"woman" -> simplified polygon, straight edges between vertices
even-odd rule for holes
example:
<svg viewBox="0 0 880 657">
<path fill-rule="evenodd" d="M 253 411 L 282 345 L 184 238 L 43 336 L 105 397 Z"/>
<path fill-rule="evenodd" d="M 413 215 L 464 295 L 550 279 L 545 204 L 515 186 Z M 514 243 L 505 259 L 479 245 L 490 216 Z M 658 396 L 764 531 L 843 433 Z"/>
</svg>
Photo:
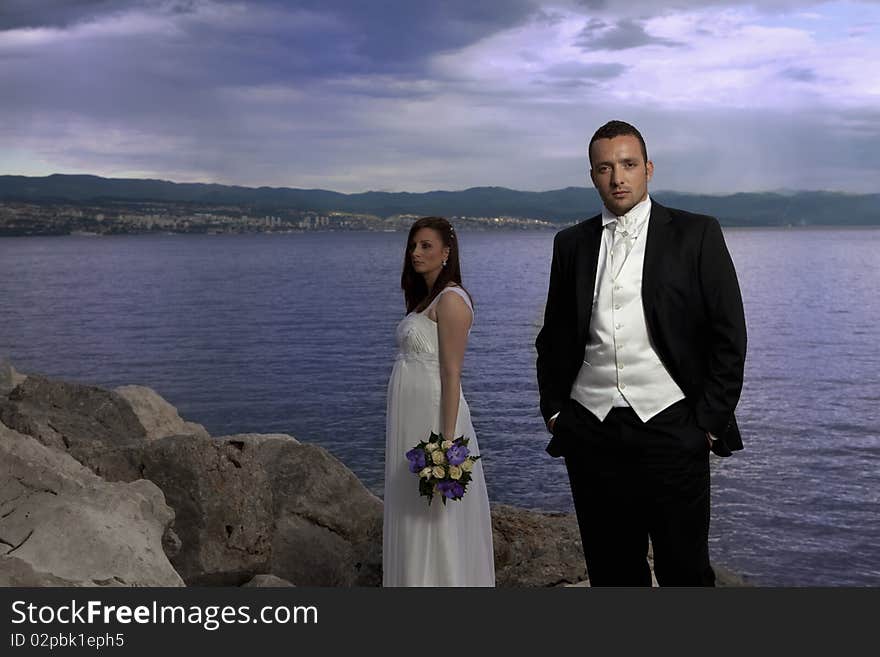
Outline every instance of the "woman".
<svg viewBox="0 0 880 657">
<path fill-rule="evenodd" d="M 442 504 L 436 494 L 432 504 L 419 494 L 418 480 L 409 468 L 405 453 L 433 432 L 451 440 L 462 435 L 469 439 L 468 448 L 472 454 L 480 454 L 459 380 L 473 314 L 470 295 L 462 288 L 457 237 L 447 219 L 429 216 L 416 221 L 409 231 L 401 281 L 408 313 L 397 326 L 396 338 L 399 350 L 388 387 L 383 548 L 383 586 L 495 586 L 490 508 L 480 459 L 474 464 L 472 479 L 463 498 Z"/>
</svg>

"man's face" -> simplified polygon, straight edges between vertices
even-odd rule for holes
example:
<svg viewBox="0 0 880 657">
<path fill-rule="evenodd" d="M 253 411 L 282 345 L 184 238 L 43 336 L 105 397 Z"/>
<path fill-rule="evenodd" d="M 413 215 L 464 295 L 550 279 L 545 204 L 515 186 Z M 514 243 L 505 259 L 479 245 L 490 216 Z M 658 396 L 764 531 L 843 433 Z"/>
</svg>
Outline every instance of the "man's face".
<svg viewBox="0 0 880 657">
<path fill-rule="evenodd" d="M 605 206 L 616 216 L 622 216 L 647 197 L 647 185 L 653 175 L 653 163 L 649 161 L 645 162 L 639 141 L 635 135 L 623 135 L 608 139 L 597 139 L 590 148 L 590 157 L 591 165 L 590 176 Z"/>
</svg>

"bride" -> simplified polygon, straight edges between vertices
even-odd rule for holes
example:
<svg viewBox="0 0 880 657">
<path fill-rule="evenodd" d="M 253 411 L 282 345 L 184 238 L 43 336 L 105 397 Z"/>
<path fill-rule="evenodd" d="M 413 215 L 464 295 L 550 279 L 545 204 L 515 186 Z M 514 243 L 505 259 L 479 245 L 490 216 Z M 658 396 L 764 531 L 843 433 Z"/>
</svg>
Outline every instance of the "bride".
<svg viewBox="0 0 880 657">
<path fill-rule="evenodd" d="M 405 453 L 433 432 L 451 440 L 464 434 L 471 454 L 480 454 L 467 403 L 460 389 L 461 370 L 473 315 L 472 300 L 461 284 L 458 239 L 450 223 L 440 216 L 417 219 L 409 231 L 401 281 L 408 313 L 395 329 L 398 352 L 388 387 L 383 542 L 383 586 L 494 586 L 495 580 L 490 510 L 481 461 L 476 461 L 465 497 L 442 504 L 437 494 L 431 505 L 420 495 L 417 476 L 410 471 Z"/>
</svg>

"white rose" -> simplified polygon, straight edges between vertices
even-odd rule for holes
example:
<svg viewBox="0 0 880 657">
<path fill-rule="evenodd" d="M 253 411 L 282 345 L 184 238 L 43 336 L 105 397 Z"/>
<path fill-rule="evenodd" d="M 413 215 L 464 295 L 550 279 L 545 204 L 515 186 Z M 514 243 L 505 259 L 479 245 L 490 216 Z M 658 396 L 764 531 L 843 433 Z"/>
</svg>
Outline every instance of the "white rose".
<svg viewBox="0 0 880 657">
<path fill-rule="evenodd" d="M 461 469 L 465 472 L 471 472 L 473 469 L 474 461 L 468 458 L 460 465 Z"/>
<path fill-rule="evenodd" d="M 444 454 L 441 450 L 437 450 L 433 452 L 432 451 L 431 456 L 432 460 L 435 465 L 441 465 L 445 463 L 446 459 Z"/>
<path fill-rule="evenodd" d="M 449 449 L 453 444 L 453 442 L 449 440 L 444 440 L 442 443 L 442 448 L 445 449 Z"/>
<path fill-rule="evenodd" d="M 424 467 L 419 473 L 419 477 L 422 478 L 426 478 L 426 479 L 430 477 L 432 473 L 432 468 L 430 467 Z"/>
<path fill-rule="evenodd" d="M 429 442 L 425 445 L 424 449 L 429 453 L 434 450 L 438 449 L 438 444 L 435 442 Z"/>
<path fill-rule="evenodd" d="M 446 473 L 445 468 L 438 465 L 433 467 L 432 472 L 435 478 L 440 479 L 444 478 Z"/>
<path fill-rule="evenodd" d="M 449 467 L 449 475 L 453 480 L 457 480 L 461 478 L 462 474 L 462 469 L 461 467 L 453 465 Z"/>
</svg>

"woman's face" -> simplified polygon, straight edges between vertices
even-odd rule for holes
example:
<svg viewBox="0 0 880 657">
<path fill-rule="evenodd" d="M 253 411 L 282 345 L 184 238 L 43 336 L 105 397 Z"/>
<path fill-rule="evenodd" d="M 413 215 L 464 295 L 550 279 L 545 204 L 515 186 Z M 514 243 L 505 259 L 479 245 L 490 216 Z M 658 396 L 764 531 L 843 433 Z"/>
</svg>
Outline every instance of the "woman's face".
<svg viewBox="0 0 880 657">
<path fill-rule="evenodd" d="M 434 229 L 425 227 L 418 230 L 409 245 L 411 262 L 416 273 L 423 275 L 439 272 L 443 265 L 443 260 L 447 258 L 449 253 L 449 247 L 444 246 L 440 232 Z"/>
</svg>

